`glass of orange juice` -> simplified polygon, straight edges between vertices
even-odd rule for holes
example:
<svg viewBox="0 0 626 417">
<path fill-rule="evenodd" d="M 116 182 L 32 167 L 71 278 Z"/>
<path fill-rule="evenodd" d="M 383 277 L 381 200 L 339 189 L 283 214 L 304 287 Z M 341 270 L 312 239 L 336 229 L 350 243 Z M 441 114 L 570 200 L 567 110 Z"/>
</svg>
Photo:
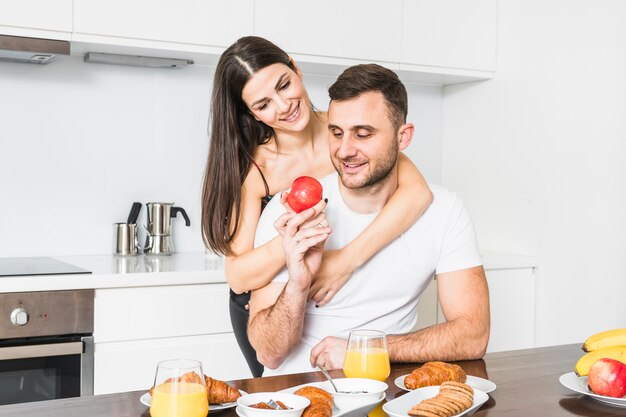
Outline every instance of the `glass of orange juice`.
<svg viewBox="0 0 626 417">
<path fill-rule="evenodd" d="M 158 362 L 150 407 L 150 417 L 206 417 L 208 412 L 208 399 L 201 362 L 188 359 L 178 359 Z"/>
<path fill-rule="evenodd" d="M 350 332 L 344 361 L 343 370 L 346 377 L 353 378 L 368 378 L 382 381 L 386 381 L 390 373 L 390 362 L 388 353 L 385 333 L 377 330 L 366 330 L 358 329 Z"/>
</svg>

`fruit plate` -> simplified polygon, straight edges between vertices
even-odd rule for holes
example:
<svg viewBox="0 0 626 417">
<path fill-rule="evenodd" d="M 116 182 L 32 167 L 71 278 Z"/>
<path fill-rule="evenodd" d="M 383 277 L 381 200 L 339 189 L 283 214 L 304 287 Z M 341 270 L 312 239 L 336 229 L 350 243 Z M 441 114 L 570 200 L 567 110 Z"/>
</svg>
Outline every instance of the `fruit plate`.
<svg viewBox="0 0 626 417">
<path fill-rule="evenodd" d="M 563 386 L 575 392 L 589 396 L 598 401 L 614 406 L 626 408 L 626 397 L 617 398 L 600 395 L 593 392 L 588 388 L 588 380 L 587 376 L 578 377 L 573 371 L 560 376 L 559 381 Z"/>
<path fill-rule="evenodd" d="M 209 412 L 221 410 L 231 408 L 237 406 L 237 402 L 228 402 L 230 403 L 214 404 L 209 404 Z M 140 402 L 145 405 L 149 407 L 151 403 L 151 397 L 149 392 L 145 392 L 140 398 Z M 239 391 L 241 395 L 245 395 L 248 393 L 240 389 Z"/>
<path fill-rule="evenodd" d="M 467 375 L 466 384 L 470 386 L 474 389 L 477 389 L 485 393 L 493 392 L 497 387 L 495 383 L 489 380 L 474 376 Z M 409 391 L 414 391 L 404 386 L 404 378 L 409 375 L 407 374 L 396 378 L 394 381 L 396 386 L 404 390 Z"/>
<path fill-rule="evenodd" d="M 439 393 L 440 386 L 429 386 L 416 389 L 383 405 L 383 409 L 390 417 L 408 417 L 408 412 L 413 406 L 426 399 L 434 397 Z M 489 396 L 484 392 L 478 389 L 474 389 L 474 396 L 472 405 L 467 409 L 460 413 L 454 415 L 454 417 L 466 416 L 470 416 L 488 400 Z"/>
<path fill-rule="evenodd" d="M 361 417 L 365 416 L 376 407 L 379 403 L 385 399 L 386 393 L 382 391 L 380 398 L 375 401 L 353 409 L 339 409 L 335 406 L 333 406 L 332 417 Z M 326 381 L 318 382 L 304 384 L 286 389 L 280 392 L 285 392 L 292 393 L 301 388 L 307 386 L 314 386 L 322 389 L 326 388 Z"/>
</svg>

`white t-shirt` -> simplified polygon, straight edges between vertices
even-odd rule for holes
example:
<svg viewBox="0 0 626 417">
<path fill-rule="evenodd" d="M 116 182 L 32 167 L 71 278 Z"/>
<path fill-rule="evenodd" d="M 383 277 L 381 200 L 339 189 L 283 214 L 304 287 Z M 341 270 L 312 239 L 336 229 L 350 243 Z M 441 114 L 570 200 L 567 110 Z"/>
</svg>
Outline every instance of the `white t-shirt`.
<svg viewBox="0 0 626 417">
<path fill-rule="evenodd" d="M 397 239 L 389 244 L 355 272 L 344 286 L 326 306 L 316 307 L 314 302 L 309 302 L 305 313 L 303 334 L 300 344 L 294 348 L 280 367 L 275 370 L 266 368 L 264 375 L 285 374 L 312 371 L 309 360 L 311 348 L 328 335 L 347 338 L 350 330 L 360 328 L 381 330 L 388 334 L 405 334 L 412 331 L 417 320 L 417 306 L 420 296 L 435 274 L 459 270 L 482 265 L 471 220 L 463 203 L 456 195 L 439 186 L 430 186 L 434 196 L 433 202 L 419 220 Z M 339 178 L 336 173 L 323 178 L 321 182 L 328 202 L 324 212 L 333 231 L 325 245 L 325 249 L 338 249 L 349 243 L 369 225 L 378 213 L 362 214 L 351 211 L 343 201 L 338 184 Z M 285 210 L 277 198 L 273 198 L 263 212 L 256 230 L 255 247 L 260 246 L 278 234 L 272 225 Z M 289 277 L 284 267 L 273 282 L 286 282 Z"/>
</svg>

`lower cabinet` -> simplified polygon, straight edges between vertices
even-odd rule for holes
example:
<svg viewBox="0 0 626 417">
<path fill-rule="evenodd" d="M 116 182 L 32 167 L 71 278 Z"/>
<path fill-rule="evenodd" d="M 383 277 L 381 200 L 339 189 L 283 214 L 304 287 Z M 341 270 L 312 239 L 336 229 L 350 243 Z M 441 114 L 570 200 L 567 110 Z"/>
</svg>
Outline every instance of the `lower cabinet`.
<svg viewBox="0 0 626 417">
<path fill-rule="evenodd" d="M 486 276 L 489 288 L 491 321 L 490 340 L 487 348 L 487 352 L 493 352 L 531 348 L 535 345 L 534 329 L 535 325 L 535 283 L 534 268 L 530 267 L 515 268 L 486 269 Z M 445 318 L 439 306 L 437 297 L 436 280 L 433 280 L 422 295 L 418 308 L 418 321 L 415 329 L 422 328 L 445 322 Z"/>
<path fill-rule="evenodd" d="M 487 352 L 493 352 L 531 348 L 535 346 L 534 330 L 535 326 L 535 277 L 533 268 L 518 268 L 516 269 L 505 269 L 487 270 L 486 273 L 490 294 L 491 322 L 491 332 Z"/>
<path fill-rule="evenodd" d="M 414 329 L 416 330 L 428 327 L 437 324 L 438 314 L 438 305 L 437 282 L 434 278 L 421 295 L 418 305 L 418 316 L 416 325 Z"/>
<path fill-rule="evenodd" d="M 94 327 L 95 359 L 94 370 L 94 394 L 102 394 L 147 389 L 152 386 L 157 363 L 162 360 L 181 358 L 197 359 L 202 362 L 205 374 L 218 379 L 227 380 L 251 377 L 250 372 L 233 335 L 228 310 L 228 288 L 225 283 L 214 284 L 98 289 L 95 294 Z"/>
<path fill-rule="evenodd" d="M 153 385 L 157 363 L 162 360 L 180 358 L 190 358 L 202 361 L 204 373 L 216 379 L 229 380 L 252 377 L 249 370 L 232 333 L 169 338 L 122 342 L 115 342 L 96 344 L 94 374 L 94 395 L 148 389 Z"/>
</svg>

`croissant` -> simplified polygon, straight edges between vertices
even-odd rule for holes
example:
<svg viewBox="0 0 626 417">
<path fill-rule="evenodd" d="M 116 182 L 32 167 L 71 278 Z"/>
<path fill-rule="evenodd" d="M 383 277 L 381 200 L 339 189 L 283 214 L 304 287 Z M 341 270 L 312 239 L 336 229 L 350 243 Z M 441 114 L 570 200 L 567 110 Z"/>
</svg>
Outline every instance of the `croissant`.
<svg viewBox="0 0 626 417">
<path fill-rule="evenodd" d="M 463 369 L 459 366 L 455 364 L 450 364 L 443 362 L 433 361 L 435 362 L 428 362 L 413 371 L 409 375 L 405 377 L 404 383 L 407 389 L 414 389 L 427 386 L 440 385 L 445 381 L 453 381 L 465 383 L 466 379 L 466 375 Z"/>
<path fill-rule="evenodd" d="M 200 384 L 202 383 L 199 375 L 192 371 L 188 372 L 177 378 L 170 378 L 166 379 L 163 383 L 170 383 L 175 381 L 176 379 L 178 382 L 191 383 L 196 383 Z M 151 387 L 149 392 L 151 397 L 153 395 L 154 387 L 155 386 Z"/>
<path fill-rule="evenodd" d="M 205 375 L 204 377 L 208 395 L 208 400 L 209 404 L 218 404 L 236 401 L 241 395 L 239 391 L 235 388 L 222 381 L 214 379 Z M 194 372 L 189 372 L 177 378 L 178 382 L 193 383 L 201 383 L 199 375 Z M 175 378 L 169 378 L 163 383 L 173 382 Z M 153 386 L 150 390 L 150 395 L 152 396 L 154 388 Z"/>
<path fill-rule="evenodd" d="M 191 383 L 196 383 L 201 384 L 202 382 L 200 376 L 196 373 L 192 371 L 190 371 L 177 378 L 178 382 Z M 164 382 L 173 382 L 173 378 L 169 378 L 169 379 Z"/>
<path fill-rule="evenodd" d="M 309 399 L 311 403 L 303 412 L 302 417 L 331 417 L 332 413 L 333 401 L 332 395 L 323 389 L 311 386 L 306 386 L 294 392 L 294 394 L 303 396 Z"/>
<path fill-rule="evenodd" d="M 207 389 L 208 395 L 208 400 L 209 404 L 216 404 L 220 403 L 233 402 L 237 400 L 241 395 L 239 391 L 235 388 L 222 381 L 214 379 L 210 377 L 205 375 L 205 381 Z"/>
</svg>

